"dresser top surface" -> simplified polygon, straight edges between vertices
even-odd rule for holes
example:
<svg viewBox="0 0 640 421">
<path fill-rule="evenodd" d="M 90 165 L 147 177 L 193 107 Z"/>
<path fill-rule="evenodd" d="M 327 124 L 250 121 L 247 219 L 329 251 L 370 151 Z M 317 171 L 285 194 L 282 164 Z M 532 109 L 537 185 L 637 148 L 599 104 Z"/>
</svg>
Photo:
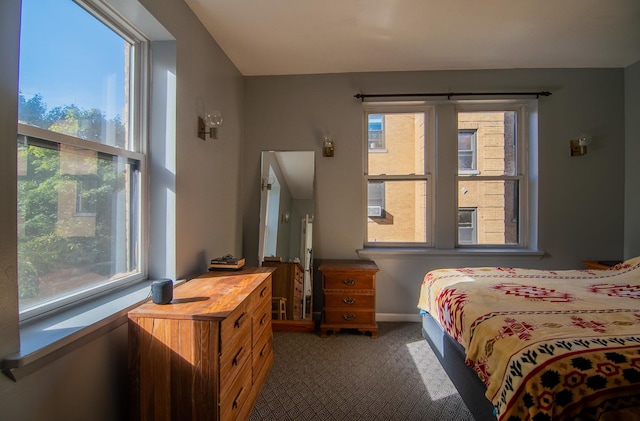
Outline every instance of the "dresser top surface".
<svg viewBox="0 0 640 421">
<path fill-rule="evenodd" d="M 353 260 L 324 260 L 319 264 L 318 270 L 322 272 L 333 271 L 379 271 L 379 269 L 375 262 L 370 260 L 359 260 L 355 259 Z"/>
<path fill-rule="evenodd" d="M 173 319 L 200 320 L 220 320 L 225 318 L 253 292 L 266 279 L 270 276 L 274 269 L 266 267 L 254 268 L 245 267 L 237 271 L 211 271 L 188 281 L 174 288 L 172 301 L 168 304 L 160 305 L 149 301 L 134 309 L 129 312 L 129 317 L 147 317 Z"/>
</svg>

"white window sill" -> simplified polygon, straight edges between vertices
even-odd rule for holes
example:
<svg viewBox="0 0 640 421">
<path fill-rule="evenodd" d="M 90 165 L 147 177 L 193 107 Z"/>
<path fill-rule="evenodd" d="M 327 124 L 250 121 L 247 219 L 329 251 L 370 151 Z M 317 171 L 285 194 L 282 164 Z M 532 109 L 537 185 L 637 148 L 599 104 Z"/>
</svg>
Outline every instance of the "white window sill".
<svg viewBox="0 0 640 421">
<path fill-rule="evenodd" d="M 434 258 L 450 257 L 451 258 L 476 258 L 481 259 L 502 257 L 529 258 L 539 260 L 545 255 L 545 251 L 539 250 L 508 248 L 463 248 L 447 249 L 425 248 L 412 248 L 370 247 L 356 250 L 359 257 L 368 258 Z"/>
<path fill-rule="evenodd" d="M 147 280 L 107 294 L 102 295 L 82 304 L 60 312 L 21 324 L 20 329 L 20 351 L 5 358 L 0 364 L 3 373 L 13 380 L 17 381 L 61 356 L 118 327 L 127 322 L 127 312 L 146 301 L 150 296 L 150 290 L 151 280 Z"/>
</svg>

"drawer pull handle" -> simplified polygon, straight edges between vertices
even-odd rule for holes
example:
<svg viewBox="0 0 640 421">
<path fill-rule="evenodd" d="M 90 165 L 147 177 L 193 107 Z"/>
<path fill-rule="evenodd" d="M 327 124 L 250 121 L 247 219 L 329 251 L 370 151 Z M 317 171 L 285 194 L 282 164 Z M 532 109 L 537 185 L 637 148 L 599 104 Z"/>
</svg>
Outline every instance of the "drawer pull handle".
<svg viewBox="0 0 640 421">
<path fill-rule="evenodd" d="M 266 353 L 265 351 L 268 345 L 268 343 L 266 343 L 262 348 L 259 353 L 260 357 L 264 357 Z"/>
<path fill-rule="evenodd" d="M 344 298 L 343 301 L 345 304 L 354 304 L 356 301 L 356 299 L 349 297 L 346 298 Z"/>
<path fill-rule="evenodd" d="M 242 393 L 244 388 L 241 388 L 235 398 L 233 402 L 232 407 L 233 409 L 237 409 L 239 405 L 239 399 Z"/>
<path fill-rule="evenodd" d="M 345 279 L 342 281 L 345 285 L 350 286 L 351 286 L 355 285 L 356 281 L 353 279 Z"/>
<path fill-rule="evenodd" d="M 267 316 L 266 312 L 265 315 L 264 313 L 260 320 L 260 324 L 261 326 L 265 325 Z"/>
<path fill-rule="evenodd" d="M 244 349 L 244 347 L 241 347 L 233 358 L 232 363 L 233 366 L 237 366 L 239 363 L 241 354 L 243 353 Z"/>
<path fill-rule="evenodd" d="M 265 297 L 267 289 L 269 288 L 265 287 L 261 290 L 260 295 L 261 298 Z"/>
<path fill-rule="evenodd" d="M 240 328 L 247 314 L 246 312 L 243 312 L 238 319 L 235 320 L 234 324 L 234 328 Z"/>
<path fill-rule="evenodd" d="M 356 316 L 355 314 L 348 313 L 343 315 L 344 320 L 349 321 L 353 320 L 357 317 Z"/>
</svg>

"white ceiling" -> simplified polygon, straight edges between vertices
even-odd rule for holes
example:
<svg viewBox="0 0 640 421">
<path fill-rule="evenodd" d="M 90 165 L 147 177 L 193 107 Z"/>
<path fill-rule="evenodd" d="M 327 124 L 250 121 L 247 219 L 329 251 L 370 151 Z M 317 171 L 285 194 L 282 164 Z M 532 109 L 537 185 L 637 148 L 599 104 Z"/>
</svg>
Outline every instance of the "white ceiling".
<svg viewBox="0 0 640 421">
<path fill-rule="evenodd" d="M 384 71 L 512 68 L 548 68 L 625 67 L 640 60 L 640 0 L 185 0 L 243 75 L 271 75 Z"/>
</svg>

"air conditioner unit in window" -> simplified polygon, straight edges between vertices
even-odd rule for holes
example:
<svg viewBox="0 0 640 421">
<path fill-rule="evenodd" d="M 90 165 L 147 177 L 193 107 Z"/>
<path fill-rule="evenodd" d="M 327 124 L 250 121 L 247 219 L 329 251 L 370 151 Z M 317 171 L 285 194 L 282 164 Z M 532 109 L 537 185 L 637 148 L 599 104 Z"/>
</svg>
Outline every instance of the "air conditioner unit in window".
<svg viewBox="0 0 640 421">
<path fill-rule="evenodd" d="M 368 216 L 371 217 L 381 217 L 382 215 L 382 207 L 380 206 L 368 206 Z"/>
</svg>

